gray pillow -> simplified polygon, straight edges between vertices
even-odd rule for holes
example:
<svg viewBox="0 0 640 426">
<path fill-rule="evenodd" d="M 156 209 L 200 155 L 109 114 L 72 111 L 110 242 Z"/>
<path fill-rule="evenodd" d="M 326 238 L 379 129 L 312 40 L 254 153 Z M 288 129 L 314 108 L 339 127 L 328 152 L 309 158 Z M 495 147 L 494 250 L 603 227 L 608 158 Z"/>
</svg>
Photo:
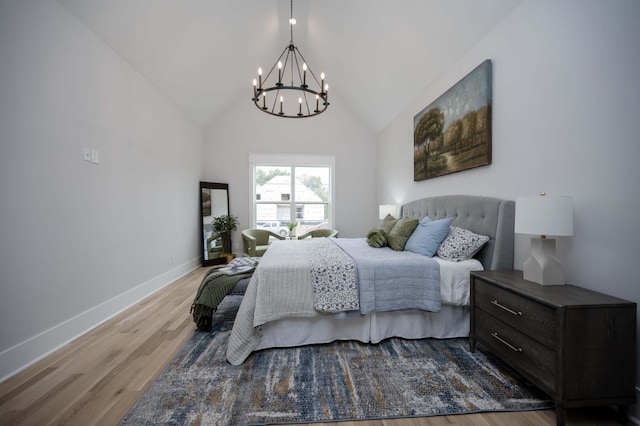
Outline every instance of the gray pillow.
<svg viewBox="0 0 640 426">
<path fill-rule="evenodd" d="M 388 233 L 387 240 L 388 246 L 397 251 L 403 251 L 406 244 L 418 224 L 418 219 L 402 218 L 397 221 L 393 227 L 390 233 Z"/>
</svg>

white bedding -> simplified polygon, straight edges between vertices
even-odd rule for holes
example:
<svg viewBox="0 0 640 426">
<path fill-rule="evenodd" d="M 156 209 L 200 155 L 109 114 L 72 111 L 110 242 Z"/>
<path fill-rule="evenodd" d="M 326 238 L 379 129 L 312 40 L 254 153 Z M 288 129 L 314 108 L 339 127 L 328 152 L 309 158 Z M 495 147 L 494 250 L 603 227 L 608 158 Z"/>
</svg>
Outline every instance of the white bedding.
<svg viewBox="0 0 640 426">
<path fill-rule="evenodd" d="M 440 264 L 441 286 L 441 300 L 442 304 L 462 306 L 468 306 L 470 299 L 470 271 L 484 270 L 482 264 L 476 259 L 470 259 L 458 262 L 454 262 L 441 259 L 437 256 L 432 258 Z"/>
<path fill-rule="evenodd" d="M 246 292 L 234 325 L 227 350 L 227 358 L 233 365 L 240 365 L 252 351 L 269 347 L 287 347 L 349 339 L 375 343 L 392 336 L 412 338 L 437 337 L 441 338 L 467 336 L 469 330 L 467 305 L 469 301 L 469 271 L 483 269 L 482 264 L 476 259 L 459 262 L 452 262 L 434 258 L 439 263 L 442 307 L 439 313 L 416 310 L 409 310 L 386 312 L 375 312 L 365 315 L 356 312 L 333 314 L 325 314 L 314 311 L 311 303 L 297 306 L 292 315 L 290 308 L 283 314 L 282 310 L 276 315 L 267 313 L 264 305 L 256 304 L 257 294 L 269 294 L 269 304 L 281 305 L 282 292 L 274 290 L 263 275 L 253 277 Z M 295 295 L 298 302 L 311 300 L 311 284 L 308 275 L 287 267 L 278 266 L 277 256 L 265 256 L 261 262 L 277 278 L 274 282 L 284 283 L 286 292 Z M 270 248 L 272 255 L 276 255 L 278 245 Z M 295 254 L 291 260 L 297 261 Z M 275 270 L 271 270 L 271 266 L 277 266 Z"/>
<path fill-rule="evenodd" d="M 433 257 L 440 264 L 442 304 L 440 312 L 430 312 L 418 310 L 383 312 L 375 312 L 365 315 L 354 314 L 318 315 L 311 318 L 287 318 L 267 323 L 261 327 L 261 338 L 254 350 L 276 347 L 293 347 L 311 344 L 321 344 L 339 340 L 356 340 L 366 343 L 378 343 L 389 337 L 399 337 L 411 339 L 467 337 L 469 332 L 469 317 L 468 313 L 469 295 L 469 275 L 470 271 L 483 269 L 481 263 L 475 259 L 458 262 L 453 262 Z"/>
</svg>

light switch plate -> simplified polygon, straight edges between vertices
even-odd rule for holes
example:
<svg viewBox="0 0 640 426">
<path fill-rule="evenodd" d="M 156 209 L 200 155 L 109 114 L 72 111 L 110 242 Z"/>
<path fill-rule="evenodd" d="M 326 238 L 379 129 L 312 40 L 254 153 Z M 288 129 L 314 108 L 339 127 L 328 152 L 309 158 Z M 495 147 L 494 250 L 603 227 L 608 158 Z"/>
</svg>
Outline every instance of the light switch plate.
<svg viewBox="0 0 640 426">
<path fill-rule="evenodd" d="M 91 162 L 95 164 L 97 164 L 100 162 L 99 155 L 99 151 L 96 149 L 92 149 L 91 152 Z"/>
<path fill-rule="evenodd" d="M 91 161 L 91 152 L 90 148 L 86 147 L 83 150 L 83 160 L 86 161 Z"/>
</svg>

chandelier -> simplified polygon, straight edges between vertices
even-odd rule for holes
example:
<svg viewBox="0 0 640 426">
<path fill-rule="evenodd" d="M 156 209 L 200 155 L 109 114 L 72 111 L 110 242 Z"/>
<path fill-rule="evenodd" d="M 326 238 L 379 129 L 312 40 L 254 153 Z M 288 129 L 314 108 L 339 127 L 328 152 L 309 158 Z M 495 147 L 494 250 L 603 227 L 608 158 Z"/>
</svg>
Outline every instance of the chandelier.
<svg viewBox="0 0 640 426">
<path fill-rule="evenodd" d="M 264 78 L 262 68 L 258 68 L 258 79 L 253 79 L 253 101 L 257 108 L 266 113 L 280 117 L 295 118 L 311 117 L 324 112 L 329 104 L 328 99 L 328 86 L 325 82 L 325 75 L 321 72 L 319 81 L 298 49 L 293 43 L 293 26 L 296 22 L 293 16 L 293 0 L 291 0 L 290 32 L 291 38 L 289 43 Z"/>
</svg>

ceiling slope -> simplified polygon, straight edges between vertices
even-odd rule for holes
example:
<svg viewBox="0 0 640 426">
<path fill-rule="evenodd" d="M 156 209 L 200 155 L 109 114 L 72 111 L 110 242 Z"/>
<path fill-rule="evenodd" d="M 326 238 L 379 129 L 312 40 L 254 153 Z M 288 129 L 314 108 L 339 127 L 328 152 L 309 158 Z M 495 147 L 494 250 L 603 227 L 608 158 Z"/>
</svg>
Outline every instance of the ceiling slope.
<svg viewBox="0 0 640 426">
<path fill-rule="evenodd" d="M 370 0 L 294 0 L 293 13 L 298 22 L 294 28 L 294 41 L 316 73 L 325 72 L 331 90 L 377 134 L 437 76 L 445 71 L 513 10 L 523 0 L 404 0 L 392 1 Z M 251 82 L 260 66 L 269 68 L 290 40 L 289 16 L 291 4 L 286 0 L 58 0 L 59 3 L 174 102 L 194 121 L 205 128 L 226 108 L 239 98 L 252 99 Z"/>
</svg>

